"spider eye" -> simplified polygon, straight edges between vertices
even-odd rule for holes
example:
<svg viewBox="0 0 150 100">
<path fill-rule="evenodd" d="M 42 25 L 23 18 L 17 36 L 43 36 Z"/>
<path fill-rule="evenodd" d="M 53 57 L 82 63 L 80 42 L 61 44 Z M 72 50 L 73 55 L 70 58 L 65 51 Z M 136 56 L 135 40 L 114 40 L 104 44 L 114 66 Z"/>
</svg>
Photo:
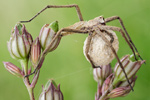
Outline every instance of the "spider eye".
<svg viewBox="0 0 150 100">
<path fill-rule="evenodd" d="M 101 24 L 105 25 L 105 20 L 103 16 L 103 23 Z"/>
<path fill-rule="evenodd" d="M 103 16 L 103 20 L 106 20 L 104 18 Z"/>
<path fill-rule="evenodd" d="M 98 17 L 100 18 L 100 22 L 101 24 L 105 24 L 105 21 L 103 16 Z"/>
</svg>

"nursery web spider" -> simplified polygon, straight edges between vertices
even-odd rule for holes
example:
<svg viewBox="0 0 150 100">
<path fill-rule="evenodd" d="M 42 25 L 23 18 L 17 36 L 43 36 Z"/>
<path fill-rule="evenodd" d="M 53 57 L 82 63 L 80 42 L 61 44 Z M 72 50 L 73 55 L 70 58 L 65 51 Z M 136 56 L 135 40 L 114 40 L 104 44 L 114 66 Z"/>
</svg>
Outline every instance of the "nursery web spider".
<svg viewBox="0 0 150 100">
<path fill-rule="evenodd" d="M 118 16 L 114 16 L 107 18 L 103 19 L 105 18 L 101 16 L 97 17 L 87 22 L 87 21 L 84 21 L 80 10 L 78 6 L 79 5 L 74 4 L 72 5 L 48 5 L 34 16 L 29 20 L 27 21 L 20 21 L 20 23 L 23 23 L 30 22 L 40 14 L 44 11 L 49 8 L 71 8 L 75 7 L 80 21 L 71 26 L 64 28 L 60 29 L 52 40 L 48 47 L 51 47 L 57 37 L 62 37 L 68 34 L 77 33 L 85 34 L 89 34 L 88 37 L 87 44 L 85 49 L 86 55 L 91 64 L 93 68 L 94 68 L 98 67 L 94 65 L 88 54 L 89 49 L 91 40 L 94 34 L 98 34 L 107 44 L 110 47 L 114 54 L 119 64 L 122 69 L 129 84 L 132 90 L 134 90 L 133 89 L 125 71 L 121 62 L 120 61 L 118 56 L 115 50 L 112 45 L 113 39 L 114 39 L 111 32 L 107 31 L 109 30 L 116 31 L 120 32 L 122 36 L 125 40 L 132 51 L 134 55 L 136 61 L 137 59 L 135 53 L 137 53 L 141 60 L 142 60 L 141 56 L 139 54 L 137 49 L 131 39 L 123 23 L 122 19 Z M 115 20 L 119 20 L 120 23 L 123 29 L 123 31 L 121 28 L 114 26 L 107 26 L 106 23 L 113 21 Z M 109 41 L 103 34 L 104 31 L 110 36 L 111 40 Z M 29 75 L 35 73 L 38 68 L 39 64 L 43 61 L 44 57 L 44 55 L 42 60 L 42 57 L 34 72 Z M 44 50 L 43 53 L 44 54 L 47 50 Z M 89 24 L 88 22 L 89 22 L 91 23 Z"/>
</svg>

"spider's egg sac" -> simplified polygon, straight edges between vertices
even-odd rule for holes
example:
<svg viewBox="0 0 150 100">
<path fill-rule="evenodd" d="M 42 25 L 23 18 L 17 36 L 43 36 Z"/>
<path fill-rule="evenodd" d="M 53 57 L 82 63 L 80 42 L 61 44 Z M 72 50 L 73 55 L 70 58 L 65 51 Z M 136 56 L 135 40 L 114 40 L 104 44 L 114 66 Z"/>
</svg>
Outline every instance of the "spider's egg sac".
<svg viewBox="0 0 150 100">
<path fill-rule="evenodd" d="M 88 54 L 90 57 L 90 58 L 94 64 L 95 66 L 108 65 L 115 57 L 115 56 L 111 49 L 103 39 L 97 34 L 96 35 L 92 37 L 89 49 Z M 114 32 L 110 30 L 107 31 L 109 32 L 113 35 L 114 39 L 114 42 L 113 40 L 112 45 L 116 52 L 118 51 L 119 47 L 119 42 L 115 32 Z M 85 40 L 83 49 L 84 53 L 85 56 L 88 61 L 89 61 L 87 57 L 86 57 L 85 50 L 87 42 L 87 37 L 86 40 Z M 111 40 L 110 36 L 107 35 L 107 34 L 103 32 L 104 36 L 110 41 Z"/>
</svg>

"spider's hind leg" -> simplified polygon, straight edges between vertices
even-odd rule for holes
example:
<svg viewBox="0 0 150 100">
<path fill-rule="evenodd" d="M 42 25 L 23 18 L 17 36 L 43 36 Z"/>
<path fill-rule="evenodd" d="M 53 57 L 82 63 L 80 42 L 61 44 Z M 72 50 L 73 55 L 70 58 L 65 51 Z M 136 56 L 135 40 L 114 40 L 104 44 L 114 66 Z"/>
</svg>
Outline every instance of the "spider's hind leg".
<svg viewBox="0 0 150 100">
<path fill-rule="evenodd" d="M 122 70 L 123 71 L 128 83 L 132 90 L 133 90 L 133 87 L 132 87 L 130 82 L 125 71 L 123 66 L 114 48 L 112 45 L 112 44 L 103 34 L 98 27 L 97 29 L 96 27 L 95 31 L 100 37 L 101 35 L 101 37 L 111 49 L 115 56 Z M 106 29 L 105 31 L 107 31 Z"/>
<path fill-rule="evenodd" d="M 88 53 L 90 48 L 90 44 L 92 39 L 93 33 L 89 33 L 89 35 L 88 35 L 85 47 L 85 54 L 86 56 L 93 68 L 100 68 L 98 67 L 102 68 L 99 66 L 95 66 L 92 60 L 91 59 L 91 58 Z"/>
<path fill-rule="evenodd" d="M 113 16 L 105 19 L 105 23 L 107 23 L 115 20 L 119 20 L 120 23 L 123 29 L 124 30 L 127 37 L 130 43 L 133 47 L 135 49 L 136 53 L 139 57 L 142 61 L 143 60 L 138 51 L 136 47 L 130 37 L 123 23 L 122 19 L 118 16 Z M 135 60 L 137 60 L 136 56 L 134 54 Z"/>
<path fill-rule="evenodd" d="M 122 36 L 125 40 L 132 51 L 134 55 L 135 59 L 136 60 L 137 60 L 136 55 L 136 53 L 133 47 L 130 43 L 126 36 L 125 35 L 124 31 L 120 28 L 119 27 L 111 26 L 100 26 L 99 28 L 103 30 L 109 30 L 116 31 L 120 32 Z"/>
</svg>

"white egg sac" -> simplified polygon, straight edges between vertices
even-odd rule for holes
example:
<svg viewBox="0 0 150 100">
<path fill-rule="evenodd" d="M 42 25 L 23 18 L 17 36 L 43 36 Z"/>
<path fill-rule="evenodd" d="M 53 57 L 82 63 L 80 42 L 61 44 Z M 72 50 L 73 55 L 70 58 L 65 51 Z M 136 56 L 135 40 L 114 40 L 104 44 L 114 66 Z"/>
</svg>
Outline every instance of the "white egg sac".
<svg viewBox="0 0 150 100">
<path fill-rule="evenodd" d="M 90 57 L 90 58 L 94 64 L 95 66 L 108 65 L 115 57 L 115 56 L 108 44 L 101 38 L 103 37 L 100 37 L 97 33 L 96 35 L 92 37 L 90 45 L 88 54 Z M 110 32 L 113 36 L 114 38 L 114 42 L 113 40 L 112 45 L 116 52 L 117 52 L 119 48 L 119 44 L 118 37 L 117 38 L 116 33 L 110 30 L 107 31 Z M 87 42 L 87 37 L 84 43 L 83 52 L 84 50 L 84 54 L 86 57 L 85 50 Z M 104 32 L 103 31 L 104 36 L 110 41 L 111 39 L 109 35 Z M 88 58 L 87 60 L 89 61 Z"/>
</svg>

